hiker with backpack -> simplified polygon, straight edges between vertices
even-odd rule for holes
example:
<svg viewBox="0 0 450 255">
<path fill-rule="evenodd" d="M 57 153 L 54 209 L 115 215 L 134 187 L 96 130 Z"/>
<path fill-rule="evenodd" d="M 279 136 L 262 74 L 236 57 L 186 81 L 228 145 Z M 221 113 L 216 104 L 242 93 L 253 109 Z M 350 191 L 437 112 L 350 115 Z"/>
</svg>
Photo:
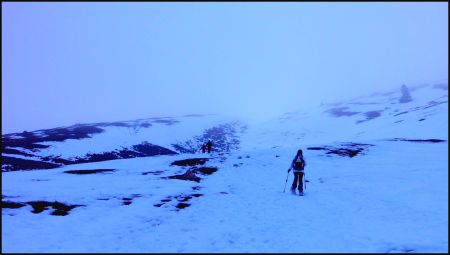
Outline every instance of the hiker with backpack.
<svg viewBox="0 0 450 255">
<path fill-rule="evenodd" d="M 206 144 L 208 153 L 210 153 L 212 148 L 212 142 L 213 141 L 209 140 L 208 141 Z"/>
<path fill-rule="evenodd" d="M 202 153 L 205 153 L 206 151 L 206 144 L 204 143 L 201 145 L 201 149 Z"/>
<path fill-rule="evenodd" d="M 291 188 L 291 190 L 292 194 L 296 194 L 295 190 L 298 186 L 299 194 L 299 195 L 303 195 L 303 186 L 304 168 L 306 165 L 306 163 L 304 159 L 303 154 L 301 149 L 299 149 L 293 160 L 289 169 L 288 168 L 288 173 L 292 170 L 293 170 L 294 178 Z"/>
</svg>

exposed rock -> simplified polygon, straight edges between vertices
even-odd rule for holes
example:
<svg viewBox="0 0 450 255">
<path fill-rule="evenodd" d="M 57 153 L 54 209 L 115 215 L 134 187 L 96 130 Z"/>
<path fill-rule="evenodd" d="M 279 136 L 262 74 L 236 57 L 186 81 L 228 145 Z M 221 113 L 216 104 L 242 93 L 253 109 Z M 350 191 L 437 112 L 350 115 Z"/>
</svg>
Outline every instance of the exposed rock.
<svg viewBox="0 0 450 255">
<path fill-rule="evenodd" d="M 407 103 L 412 101 L 412 100 L 409 89 L 408 88 L 406 85 L 402 85 L 401 90 L 402 95 L 399 100 L 399 103 Z"/>
<path fill-rule="evenodd" d="M 90 170 L 72 170 L 64 171 L 64 173 L 75 174 L 81 175 L 84 174 L 93 174 L 107 172 L 111 172 L 116 171 L 113 169 L 94 169 Z"/>
<path fill-rule="evenodd" d="M 18 158 L 7 156 L 2 156 L 2 171 L 13 171 L 20 170 L 41 169 L 48 169 L 57 168 L 61 166 L 61 164 L 58 164 L 47 162 L 33 160 Z"/>
<path fill-rule="evenodd" d="M 32 202 L 27 202 L 27 204 L 31 205 L 33 209 L 32 213 L 36 213 L 34 214 L 40 213 L 47 209 L 51 206 L 54 210 L 51 214 L 51 215 L 60 216 L 64 216 L 68 215 L 69 211 L 76 207 L 85 206 L 83 205 L 67 205 L 63 203 L 55 201 L 54 202 L 40 201 L 30 201 Z"/>
<path fill-rule="evenodd" d="M 210 159 L 208 158 L 192 158 L 190 159 L 178 160 L 171 163 L 171 165 L 182 166 L 188 166 L 203 165 Z"/>
<path fill-rule="evenodd" d="M 168 176 L 167 178 L 171 179 L 175 179 L 186 180 L 191 181 L 200 182 L 201 178 L 195 175 L 195 170 L 191 169 L 188 169 L 184 174 L 178 175 Z"/>
<path fill-rule="evenodd" d="M 218 170 L 218 168 L 216 167 L 199 167 L 201 168 L 196 168 L 195 171 L 197 172 L 201 172 L 203 174 L 210 175 Z"/>
<path fill-rule="evenodd" d="M 15 209 L 20 208 L 27 205 L 25 204 L 27 203 L 20 203 L 9 201 L 2 201 L 1 204 L 2 204 L 2 208 L 6 208 Z"/>
<path fill-rule="evenodd" d="M 368 147 L 374 145 L 369 144 L 353 143 L 344 143 L 346 144 L 342 144 L 343 148 L 339 148 L 330 146 L 320 147 L 309 147 L 306 149 L 311 150 L 323 150 L 327 151 L 326 154 L 334 154 L 345 157 L 354 157 L 361 153 L 362 152 Z"/>
<path fill-rule="evenodd" d="M 392 139 L 388 139 L 388 141 L 400 141 L 417 142 L 424 142 L 435 143 L 446 142 L 446 140 L 436 139 L 414 139 L 398 138 L 394 138 Z"/>
<path fill-rule="evenodd" d="M 354 115 L 359 113 L 360 112 L 344 111 L 350 107 L 337 107 L 327 110 L 326 112 L 330 113 L 333 117 L 350 116 Z"/>
</svg>

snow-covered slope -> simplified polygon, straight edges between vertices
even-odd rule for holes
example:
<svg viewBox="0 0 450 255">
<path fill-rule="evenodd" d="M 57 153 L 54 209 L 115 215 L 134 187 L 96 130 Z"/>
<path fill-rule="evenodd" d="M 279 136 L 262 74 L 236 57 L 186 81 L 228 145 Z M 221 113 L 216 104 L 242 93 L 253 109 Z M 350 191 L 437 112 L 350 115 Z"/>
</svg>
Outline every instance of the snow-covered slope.
<svg viewBox="0 0 450 255">
<path fill-rule="evenodd" d="M 2 164 L 3 171 L 43 168 L 53 168 L 71 164 L 94 162 L 117 159 L 173 154 L 198 151 L 201 144 L 210 139 L 215 140 L 215 151 L 228 151 L 238 148 L 239 144 L 238 136 L 245 127 L 236 120 L 215 115 L 191 115 L 187 116 L 143 119 L 139 120 L 107 123 L 82 124 L 46 130 L 9 134 L 2 136 L 2 156 L 6 159 Z"/>
<path fill-rule="evenodd" d="M 332 104 L 322 104 L 319 108 L 287 113 L 277 119 L 258 124 L 249 134 L 253 136 L 249 141 L 247 148 L 282 146 L 283 147 L 301 147 L 305 145 L 347 141 L 374 139 L 406 138 L 417 139 L 431 139 L 431 138 L 448 140 L 448 87 L 444 84 L 431 84 L 420 86 L 410 89 L 411 101 L 407 103 L 398 102 L 402 96 L 401 89 L 381 93 L 377 93 L 367 96 L 363 96 L 350 100 Z"/>
<path fill-rule="evenodd" d="M 180 129 L 175 129 L 175 125 L 163 126 L 157 131 L 144 128 L 146 133 L 135 140 L 122 129 L 113 129 L 92 136 L 92 139 L 111 134 L 103 139 L 98 139 L 92 149 L 74 145 L 74 150 L 65 142 L 53 142 L 50 147 L 33 152 L 35 157 L 60 154 L 67 159 L 90 152 L 97 153 L 134 145 L 143 141 L 176 151 L 178 154 L 165 154 L 77 164 L 67 164 L 53 169 L 2 172 L 2 251 L 7 252 L 435 252 L 446 253 L 448 248 L 448 88 L 445 84 L 434 84 L 410 89 L 411 102 L 399 103 L 401 90 L 376 94 L 334 104 L 322 105 L 318 108 L 286 114 L 278 119 L 261 123 L 234 124 L 235 131 L 225 132 L 233 140 L 231 149 L 215 151 L 211 154 L 183 151 L 173 143 L 189 149 L 189 142 L 201 140 L 205 131 L 232 121 L 216 116 L 213 122 L 199 117 Z M 295 152 L 302 148 L 307 162 L 305 196 L 294 196 L 288 193 L 292 178 L 286 171 Z"/>
</svg>

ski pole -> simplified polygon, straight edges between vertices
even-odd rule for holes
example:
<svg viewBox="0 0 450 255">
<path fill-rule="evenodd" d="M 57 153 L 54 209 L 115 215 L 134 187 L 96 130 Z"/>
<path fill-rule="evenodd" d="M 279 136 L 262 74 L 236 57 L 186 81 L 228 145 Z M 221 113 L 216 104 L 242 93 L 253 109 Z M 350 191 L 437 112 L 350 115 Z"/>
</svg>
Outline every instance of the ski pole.
<svg viewBox="0 0 450 255">
<path fill-rule="evenodd" d="M 287 183 L 289 175 L 289 170 L 288 172 L 285 184 L 284 188 L 283 193 L 285 193 L 285 190 Z"/>
<path fill-rule="evenodd" d="M 304 178 L 304 184 L 305 190 L 306 192 L 306 177 L 305 172 L 303 178 L 304 176 L 303 180 Z"/>
</svg>

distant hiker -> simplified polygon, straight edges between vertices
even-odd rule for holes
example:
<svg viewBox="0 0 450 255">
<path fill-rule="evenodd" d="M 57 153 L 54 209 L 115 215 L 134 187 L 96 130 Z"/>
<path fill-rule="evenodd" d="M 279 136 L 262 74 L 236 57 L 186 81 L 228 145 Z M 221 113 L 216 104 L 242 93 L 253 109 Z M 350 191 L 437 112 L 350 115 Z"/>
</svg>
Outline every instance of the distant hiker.
<svg viewBox="0 0 450 255">
<path fill-rule="evenodd" d="M 291 191 L 294 195 L 295 194 L 295 190 L 298 186 L 299 194 L 299 195 L 303 195 L 303 184 L 304 168 L 306 165 L 301 149 L 299 149 L 293 160 L 289 169 L 288 168 L 288 173 L 293 169 L 294 178 L 293 183 L 291 187 Z"/>
<path fill-rule="evenodd" d="M 212 142 L 213 141 L 209 140 L 208 141 L 206 144 L 208 152 L 209 154 L 211 152 L 212 146 Z"/>
<path fill-rule="evenodd" d="M 203 153 L 205 153 L 207 148 L 206 149 L 206 145 L 204 142 L 201 147 L 202 154 Z"/>
</svg>

